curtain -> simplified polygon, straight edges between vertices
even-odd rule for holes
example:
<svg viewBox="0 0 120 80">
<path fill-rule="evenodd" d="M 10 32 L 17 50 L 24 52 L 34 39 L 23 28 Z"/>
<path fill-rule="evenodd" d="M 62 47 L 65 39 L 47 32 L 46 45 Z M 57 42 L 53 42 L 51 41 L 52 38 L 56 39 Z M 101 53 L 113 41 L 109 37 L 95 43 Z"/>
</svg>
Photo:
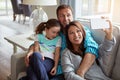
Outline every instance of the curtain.
<svg viewBox="0 0 120 80">
<path fill-rule="evenodd" d="M 60 4 L 64 4 L 71 5 L 71 1 L 73 0 L 60 0 Z"/>
</svg>

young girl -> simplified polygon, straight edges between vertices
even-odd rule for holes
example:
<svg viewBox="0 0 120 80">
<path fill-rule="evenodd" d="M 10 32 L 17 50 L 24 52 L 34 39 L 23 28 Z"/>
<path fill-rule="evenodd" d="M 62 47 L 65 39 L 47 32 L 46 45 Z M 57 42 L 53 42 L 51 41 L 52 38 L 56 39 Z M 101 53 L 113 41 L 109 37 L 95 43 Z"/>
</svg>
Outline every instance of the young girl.
<svg viewBox="0 0 120 80">
<path fill-rule="evenodd" d="M 56 74 L 56 71 L 58 63 L 60 50 L 61 44 L 61 39 L 58 35 L 60 30 L 60 26 L 59 22 L 55 19 L 51 19 L 46 22 L 43 22 L 39 25 L 38 26 L 36 29 L 36 35 L 37 33 L 36 38 L 34 44 L 34 48 L 31 48 L 28 53 L 25 59 L 25 60 L 27 67 L 27 76 L 28 80 L 49 80 L 49 79 L 51 76 Z"/>
</svg>

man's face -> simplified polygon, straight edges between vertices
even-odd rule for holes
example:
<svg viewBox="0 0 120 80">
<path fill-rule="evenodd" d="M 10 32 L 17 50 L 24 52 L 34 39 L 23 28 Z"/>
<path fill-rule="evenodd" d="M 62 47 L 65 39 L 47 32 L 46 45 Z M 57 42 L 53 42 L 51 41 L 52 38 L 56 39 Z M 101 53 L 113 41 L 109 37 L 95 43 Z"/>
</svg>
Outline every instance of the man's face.
<svg viewBox="0 0 120 80">
<path fill-rule="evenodd" d="M 67 24 L 69 24 L 72 20 L 73 22 L 73 18 L 72 11 L 68 8 L 64 8 L 66 9 L 62 9 L 58 11 L 58 19 L 64 28 L 65 28 Z"/>
</svg>

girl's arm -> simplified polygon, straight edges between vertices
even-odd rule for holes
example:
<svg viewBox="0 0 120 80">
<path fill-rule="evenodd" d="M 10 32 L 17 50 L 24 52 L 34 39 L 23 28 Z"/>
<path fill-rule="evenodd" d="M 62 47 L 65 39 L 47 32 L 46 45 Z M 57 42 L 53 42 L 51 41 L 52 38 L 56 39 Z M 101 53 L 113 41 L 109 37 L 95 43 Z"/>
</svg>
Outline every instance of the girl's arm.
<svg viewBox="0 0 120 80">
<path fill-rule="evenodd" d="M 39 52 L 40 50 L 39 42 L 37 41 L 35 41 L 34 44 L 34 52 Z"/>
<path fill-rule="evenodd" d="M 25 58 L 25 62 L 26 66 L 29 66 L 29 58 L 33 53 L 34 49 L 34 45 L 32 44 L 29 48 L 28 52 Z"/>
<path fill-rule="evenodd" d="M 60 47 L 56 47 L 54 59 L 55 62 L 54 67 L 57 68 L 58 63 L 60 55 Z"/>
<path fill-rule="evenodd" d="M 59 60 L 60 54 L 60 47 L 56 47 L 55 51 L 54 62 L 54 66 L 51 71 L 51 73 L 50 71 L 51 75 L 55 75 L 56 73 L 57 68 Z"/>
<path fill-rule="evenodd" d="M 40 51 L 40 47 L 38 38 L 38 34 L 35 35 L 34 44 L 34 52 L 39 52 Z"/>
<path fill-rule="evenodd" d="M 54 56 L 54 66 L 51 71 L 50 73 L 51 75 L 55 75 L 57 71 L 57 68 L 60 57 L 60 53 L 61 45 L 61 37 L 59 37 L 59 38 L 56 45 Z"/>
</svg>

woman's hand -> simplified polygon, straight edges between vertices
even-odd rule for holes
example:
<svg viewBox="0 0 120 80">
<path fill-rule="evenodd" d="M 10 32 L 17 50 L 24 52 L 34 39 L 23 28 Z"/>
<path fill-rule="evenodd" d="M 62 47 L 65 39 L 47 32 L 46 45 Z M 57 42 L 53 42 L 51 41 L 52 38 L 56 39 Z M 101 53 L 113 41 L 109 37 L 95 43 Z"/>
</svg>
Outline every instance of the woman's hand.
<svg viewBox="0 0 120 80">
<path fill-rule="evenodd" d="M 58 68 L 54 67 L 53 67 L 50 73 L 51 75 L 55 75 L 56 73 L 56 69 Z"/>
<path fill-rule="evenodd" d="M 111 25 L 111 21 L 107 20 L 108 23 L 109 21 L 109 26 L 111 27 L 107 29 L 103 29 L 103 30 L 106 34 L 106 39 L 111 40 L 112 40 L 113 36 L 112 34 L 113 28 L 112 23 Z"/>
</svg>

